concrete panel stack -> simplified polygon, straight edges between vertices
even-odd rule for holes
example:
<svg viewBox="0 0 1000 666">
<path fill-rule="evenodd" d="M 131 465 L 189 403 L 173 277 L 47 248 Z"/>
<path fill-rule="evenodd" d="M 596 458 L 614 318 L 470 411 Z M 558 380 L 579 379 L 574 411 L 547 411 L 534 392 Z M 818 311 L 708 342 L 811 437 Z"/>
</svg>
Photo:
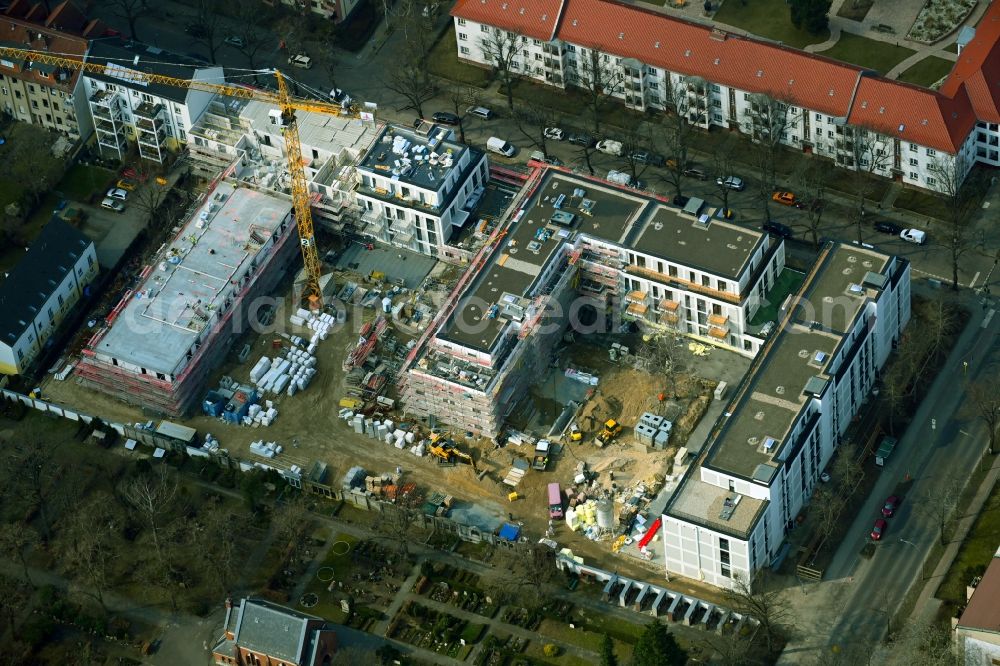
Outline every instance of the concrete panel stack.
<svg viewBox="0 0 1000 666">
<path fill-rule="evenodd" d="M 648 446 L 653 446 L 653 439 L 657 430 L 647 424 L 639 422 L 635 427 L 634 432 L 637 439 L 641 444 Z"/>
</svg>

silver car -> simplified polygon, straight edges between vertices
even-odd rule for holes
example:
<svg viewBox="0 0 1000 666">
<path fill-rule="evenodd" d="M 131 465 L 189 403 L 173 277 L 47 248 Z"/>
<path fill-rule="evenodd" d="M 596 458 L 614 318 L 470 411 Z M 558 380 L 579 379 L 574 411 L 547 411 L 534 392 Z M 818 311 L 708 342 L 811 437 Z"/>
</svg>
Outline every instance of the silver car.
<svg viewBox="0 0 1000 666">
<path fill-rule="evenodd" d="M 732 176 L 725 177 L 720 177 L 716 179 L 717 185 L 736 191 L 743 191 L 745 188 L 745 183 L 740 177 Z"/>
</svg>

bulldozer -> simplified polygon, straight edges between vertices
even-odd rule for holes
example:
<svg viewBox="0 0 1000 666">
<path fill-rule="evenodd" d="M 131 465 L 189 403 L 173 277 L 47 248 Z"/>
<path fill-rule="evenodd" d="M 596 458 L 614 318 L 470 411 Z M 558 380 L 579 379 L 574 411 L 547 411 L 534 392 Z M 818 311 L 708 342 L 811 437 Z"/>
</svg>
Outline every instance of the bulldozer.
<svg viewBox="0 0 1000 666">
<path fill-rule="evenodd" d="M 613 419 L 608 419 L 604 424 L 601 432 L 597 435 L 596 442 L 598 447 L 602 447 L 611 443 L 622 432 L 622 425 Z"/>
</svg>

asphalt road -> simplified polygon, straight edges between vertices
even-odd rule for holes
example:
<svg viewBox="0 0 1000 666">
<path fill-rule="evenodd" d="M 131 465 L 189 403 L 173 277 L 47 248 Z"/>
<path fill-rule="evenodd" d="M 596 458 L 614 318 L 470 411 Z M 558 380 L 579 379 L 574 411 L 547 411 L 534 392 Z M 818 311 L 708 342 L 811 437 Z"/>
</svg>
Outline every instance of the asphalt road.
<svg viewBox="0 0 1000 666">
<path fill-rule="evenodd" d="M 995 345 L 998 329 L 992 303 L 985 312 L 976 301 L 971 304 L 974 314 L 914 418 L 865 504 L 852 523 L 849 534 L 840 547 L 822 583 L 805 585 L 786 594 L 796 611 L 798 635 L 787 648 L 781 663 L 811 663 L 831 645 L 874 645 L 886 635 L 889 618 L 894 615 L 912 585 L 926 582 L 919 579 L 923 561 L 939 536 L 939 517 L 934 511 L 936 501 L 959 479 L 964 485 L 987 447 L 986 429 L 980 420 L 961 412 L 964 393 L 955 389 L 994 373 L 1000 352 Z M 859 556 L 885 500 L 908 474 L 914 481 L 869 560 Z M 968 373 L 964 370 L 963 361 L 969 361 Z M 936 419 L 936 428 L 932 428 L 931 419 Z"/>
</svg>

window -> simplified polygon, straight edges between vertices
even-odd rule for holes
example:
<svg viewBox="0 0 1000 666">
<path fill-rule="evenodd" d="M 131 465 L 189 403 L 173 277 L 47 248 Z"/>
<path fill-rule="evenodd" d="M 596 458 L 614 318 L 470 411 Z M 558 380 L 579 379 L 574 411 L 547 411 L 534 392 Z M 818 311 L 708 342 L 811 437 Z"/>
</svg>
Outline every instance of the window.
<svg viewBox="0 0 1000 666">
<path fill-rule="evenodd" d="M 19 349 L 17 352 L 19 362 L 21 360 L 23 360 L 24 356 L 23 352 L 24 351 Z"/>
<path fill-rule="evenodd" d="M 678 275 L 678 271 L 676 266 L 672 265 L 668 266 L 668 275 L 671 277 L 677 277 Z"/>
<path fill-rule="evenodd" d="M 540 46 L 541 44 L 541 42 L 540 41 L 536 39 L 532 39 L 532 44 L 536 46 Z"/>
<path fill-rule="evenodd" d="M 818 137 L 822 137 L 822 130 L 819 128 L 818 127 L 815 131 L 815 135 Z"/>
<path fill-rule="evenodd" d="M 725 565 L 730 564 L 730 553 L 727 551 L 721 551 L 720 554 L 720 562 Z"/>
<path fill-rule="evenodd" d="M 915 181 L 919 180 L 919 174 L 916 172 L 909 172 L 909 179 Z"/>
<path fill-rule="evenodd" d="M 566 51 L 569 52 L 574 52 L 576 51 L 576 47 L 572 44 L 568 44 L 567 46 L 566 44 Z"/>
<path fill-rule="evenodd" d="M 911 152 L 917 152 L 917 147 L 916 145 L 911 143 L 909 146 Z"/>
<path fill-rule="evenodd" d="M 827 133 L 827 138 L 832 139 L 836 138 L 835 137 L 835 135 L 833 131 L 828 130 Z"/>
<path fill-rule="evenodd" d="M 717 93 L 721 91 L 720 86 L 717 84 L 711 84 L 711 88 L 712 92 L 716 92 Z"/>
<path fill-rule="evenodd" d="M 467 47 L 463 46 L 461 46 L 459 50 L 461 54 L 465 55 L 469 55 L 471 50 Z"/>
<path fill-rule="evenodd" d="M 816 113 L 815 116 L 815 120 L 818 122 L 822 122 L 822 114 Z"/>
<path fill-rule="evenodd" d="M 936 179 L 933 177 L 928 176 L 926 179 L 926 183 L 930 186 L 934 186 L 936 183 Z"/>
<path fill-rule="evenodd" d="M 486 25 L 481 25 L 481 32 L 485 33 L 489 33 L 490 29 L 490 27 Z"/>
<path fill-rule="evenodd" d="M 464 41 L 467 40 L 467 34 L 465 33 L 458 33 L 458 38 L 460 41 Z"/>
<path fill-rule="evenodd" d="M 711 286 L 710 279 L 708 276 L 702 276 L 702 285 L 706 287 L 710 287 Z"/>
<path fill-rule="evenodd" d="M 910 166 L 916 167 L 919 166 L 919 161 L 915 158 L 910 158 L 909 161 Z"/>
<path fill-rule="evenodd" d="M 719 545 L 720 551 L 728 552 L 730 549 L 730 544 L 728 539 L 720 537 L 719 541 Z"/>
<path fill-rule="evenodd" d="M 929 157 L 933 157 L 936 155 L 936 151 L 934 149 L 928 148 L 926 150 L 926 155 Z"/>
<path fill-rule="evenodd" d="M 462 18 L 458 18 L 457 21 L 458 25 L 466 25 L 466 19 Z"/>
<path fill-rule="evenodd" d="M 731 570 L 729 565 L 723 564 L 720 568 L 720 572 L 722 576 L 727 578 L 731 578 Z"/>
</svg>

